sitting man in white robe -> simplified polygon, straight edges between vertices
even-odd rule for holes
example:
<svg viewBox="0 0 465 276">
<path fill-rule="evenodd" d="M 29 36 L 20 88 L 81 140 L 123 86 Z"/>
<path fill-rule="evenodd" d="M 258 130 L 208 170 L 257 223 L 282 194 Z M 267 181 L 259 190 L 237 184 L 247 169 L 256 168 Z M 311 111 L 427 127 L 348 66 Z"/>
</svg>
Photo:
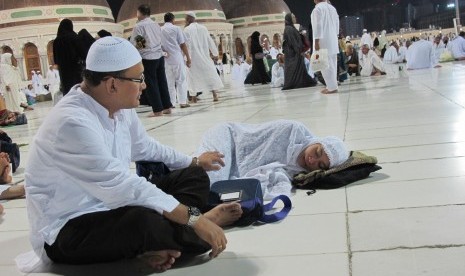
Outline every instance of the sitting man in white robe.
<svg viewBox="0 0 465 276">
<path fill-rule="evenodd" d="M 463 31 L 459 33 L 459 35 L 450 43 L 452 44 L 451 47 L 452 56 L 457 60 L 465 60 L 465 32 Z"/>
<path fill-rule="evenodd" d="M 394 78 L 399 76 L 399 72 L 401 69 L 398 63 L 402 63 L 404 61 L 403 60 L 398 51 L 399 47 L 397 43 L 396 42 L 392 42 L 386 51 L 383 60 L 385 69 L 388 76 L 389 77 L 394 77 Z"/>
<path fill-rule="evenodd" d="M 245 79 L 250 72 L 252 68 L 252 61 L 251 57 L 247 57 L 246 61 L 241 63 L 240 70 L 242 84 L 243 84 Z"/>
<path fill-rule="evenodd" d="M 402 60 L 402 62 L 405 62 L 405 59 L 408 48 L 407 47 L 407 42 L 400 42 L 399 45 L 399 49 L 398 51 L 400 56 Z"/>
<path fill-rule="evenodd" d="M 408 49 L 406 57 L 407 62 L 406 66 L 408 70 L 424 69 L 436 67 L 434 68 L 441 67 L 441 66 L 437 64 L 433 47 L 433 44 L 429 41 L 426 40 L 426 35 L 422 34 L 421 39 L 413 43 Z"/>
<path fill-rule="evenodd" d="M 278 54 L 277 57 L 277 61 L 272 67 L 272 72 L 271 87 L 275 88 L 279 87 L 283 87 L 284 83 L 284 55 L 282 54 Z"/>
<path fill-rule="evenodd" d="M 435 37 L 433 43 L 433 47 L 435 55 L 435 62 L 438 63 L 440 62 L 441 56 L 446 50 L 446 48 L 442 40 L 440 35 L 439 35 Z"/>
<path fill-rule="evenodd" d="M 383 62 L 381 60 L 374 51 L 369 49 L 369 45 L 366 44 L 362 46 L 361 51 L 362 53 L 359 59 L 360 61 L 361 70 L 360 72 L 361 76 L 375 76 L 386 75 L 385 70 Z"/>
</svg>

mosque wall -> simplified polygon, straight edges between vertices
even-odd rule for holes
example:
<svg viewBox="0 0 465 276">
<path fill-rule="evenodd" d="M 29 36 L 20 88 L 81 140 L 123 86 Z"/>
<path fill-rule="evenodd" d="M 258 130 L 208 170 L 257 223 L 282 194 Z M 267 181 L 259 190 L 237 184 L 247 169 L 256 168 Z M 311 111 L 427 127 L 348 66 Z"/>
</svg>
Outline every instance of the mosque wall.
<svg viewBox="0 0 465 276">
<path fill-rule="evenodd" d="M 255 31 L 260 32 L 261 36 L 267 36 L 270 40 L 270 45 L 272 39 L 275 34 L 279 34 L 282 40 L 284 29 L 284 18 L 285 14 L 281 13 L 275 14 L 269 14 L 252 16 L 242 17 L 232 19 L 228 19 L 228 22 L 234 25 L 234 29 L 233 34 L 234 39 L 240 38 L 244 43 L 246 52 L 248 53 L 248 49 L 247 45 L 248 37 Z M 233 52 L 235 56 L 238 54 L 235 48 Z"/>
<path fill-rule="evenodd" d="M 56 5 L 54 6 L 42 6 L 4 10 L 0 11 L 0 47 L 7 46 L 11 48 L 18 61 L 18 67 L 19 67 L 24 79 L 28 79 L 30 75 L 28 68 L 32 66 L 37 68 L 32 68 L 43 72 L 47 72 L 50 62 L 50 51 L 52 50 L 49 44 L 56 36 L 59 23 L 62 19 L 67 18 L 71 19 L 74 24 L 74 30 L 77 32 L 85 27 L 94 36 L 99 30 L 105 29 L 116 36 L 123 36 L 123 26 L 114 23 L 114 19 L 111 10 L 107 7 L 92 5 Z M 28 56 L 26 50 L 31 51 L 31 45 L 37 46 L 38 58 L 28 60 Z"/>
</svg>

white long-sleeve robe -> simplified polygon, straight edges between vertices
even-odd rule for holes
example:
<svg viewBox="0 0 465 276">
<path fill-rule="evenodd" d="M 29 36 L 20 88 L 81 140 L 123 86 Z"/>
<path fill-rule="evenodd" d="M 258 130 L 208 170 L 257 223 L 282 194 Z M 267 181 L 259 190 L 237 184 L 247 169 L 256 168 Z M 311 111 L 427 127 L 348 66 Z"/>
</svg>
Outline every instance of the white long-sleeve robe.
<svg viewBox="0 0 465 276">
<path fill-rule="evenodd" d="M 23 108 L 20 107 L 22 100 L 20 92 L 20 86 L 22 81 L 19 74 L 18 70 L 12 65 L 11 60 L 11 54 L 7 53 L 1 54 L 0 75 L 1 91 L 3 95 L 5 100 L 5 104 L 8 110 L 15 112 L 23 113 Z M 9 90 L 5 89 L 8 85 Z"/>
<path fill-rule="evenodd" d="M 407 63 L 406 67 L 410 70 L 415 69 L 421 69 L 430 68 L 434 67 L 437 63 L 435 57 L 435 53 L 433 48 L 433 44 L 429 41 L 421 39 L 421 40 L 414 42 L 408 49 L 406 56 Z"/>
<path fill-rule="evenodd" d="M 284 69 L 277 61 L 272 67 L 272 74 L 271 83 L 271 87 L 277 88 L 278 87 L 282 87 L 284 84 Z"/>
<path fill-rule="evenodd" d="M 210 56 L 210 50 L 213 56 L 218 56 L 218 50 L 206 27 L 195 22 L 192 23 L 184 29 L 187 39 L 187 44 L 192 63 L 190 68 L 188 68 L 188 86 L 191 93 L 206 91 L 215 91 L 223 88 L 224 86 L 220 78 L 217 73 L 215 65 Z"/>
<path fill-rule="evenodd" d="M 371 34 L 365 33 L 364 33 L 361 38 L 360 44 L 362 44 L 359 46 L 368 45 L 370 48 L 370 50 L 373 46 L 373 41 L 370 35 Z"/>
<path fill-rule="evenodd" d="M 465 58 L 465 38 L 458 36 L 451 42 L 451 49 L 452 55 L 455 59 L 464 58 Z"/>
<path fill-rule="evenodd" d="M 329 67 L 321 72 L 326 83 L 326 89 L 330 91 L 335 91 L 338 89 L 337 76 L 337 55 L 339 52 L 338 36 L 339 32 L 339 16 L 334 6 L 325 2 L 320 2 L 315 7 L 311 14 L 311 21 L 313 28 L 313 46 L 315 50 L 315 40 L 318 38 L 320 49 L 328 49 L 328 59 Z"/>
<path fill-rule="evenodd" d="M 365 56 L 364 54 L 360 55 L 359 61 L 361 68 L 362 66 L 361 73 L 360 71 L 361 76 L 371 76 L 375 68 L 383 72 L 385 72 L 384 64 L 381 60 L 373 50 L 369 50 L 369 51 Z"/>
</svg>

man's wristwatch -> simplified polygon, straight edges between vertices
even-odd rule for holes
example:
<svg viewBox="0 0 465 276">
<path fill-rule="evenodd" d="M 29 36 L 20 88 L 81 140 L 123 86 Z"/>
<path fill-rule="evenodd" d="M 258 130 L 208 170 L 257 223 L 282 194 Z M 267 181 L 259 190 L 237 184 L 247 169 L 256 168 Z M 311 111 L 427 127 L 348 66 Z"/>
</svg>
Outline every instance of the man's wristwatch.
<svg viewBox="0 0 465 276">
<path fill-rule="evenodd" d="M 201 213 L 199 209 L 195 207 L 188 207 L 188 213 L 189 217 L 188 221 L 187 226 L 192 227 L 196 224 L 202 214 Z"/>
</svg>

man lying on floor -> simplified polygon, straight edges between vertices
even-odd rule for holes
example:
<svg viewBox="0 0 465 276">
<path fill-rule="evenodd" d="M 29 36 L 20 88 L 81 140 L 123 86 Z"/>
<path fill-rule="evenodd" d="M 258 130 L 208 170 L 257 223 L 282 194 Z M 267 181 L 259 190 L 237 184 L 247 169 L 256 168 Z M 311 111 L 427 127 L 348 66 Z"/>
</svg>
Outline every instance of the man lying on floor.
<svg viewBox="0 0 465 276">
<path fill-rule="evenodd" d="M 38 131 L 32 143 L 25 175 L 26 183 L 26 196 L 32 245 L 35 253 L 23 254 L 16 259 L 21 271 L 37 270 L 38 265 L 51 261 L 68 264 L 84 264 L 113 261 L 141 256 L 154 268 L 162 271 L 170 268 L 181 253 L 202 254 L 211 249 L 210 257 L 216 257 L 226 248 L 227 240 L 221 227 L 230 224 L 239 218 L 242 212 L 238 203 L 222 204 L 202 215 L 200 210 L 206 207 L 210 182 L 205 170 L 218 170 L 223 164 L 222 155 L 217 152 L 207 152 L 193 158 L 161 144 L 148 136 L 134 109 L 138 106 L 141 93 L 145 86 L 141 56 L 134 46 L 124 39 L 113 37 L 104 37 L 95 42 L 89 50 L 83 82 L 75 86 L 50 112 Z M 144 160 L 163 162 L 174 171 L 154 185 L 130 171 L 130 161 Z"/>
</svg>

